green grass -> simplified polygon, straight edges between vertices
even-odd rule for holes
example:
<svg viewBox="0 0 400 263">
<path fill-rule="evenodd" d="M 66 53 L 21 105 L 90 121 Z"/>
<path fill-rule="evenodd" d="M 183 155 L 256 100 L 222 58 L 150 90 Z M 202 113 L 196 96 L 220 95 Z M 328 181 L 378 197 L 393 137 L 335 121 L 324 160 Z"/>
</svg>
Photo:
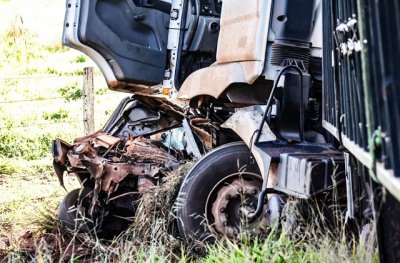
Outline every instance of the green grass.
<svg viewBox="0 0 400 263">
<path fill-rule="evenodd" d="M 88 60 L 87 56 L 83 55 L 80 55 L 76 57 L 73 61 L 73 62 L 78 63 L 84 63 Z"/>
<path fill-rule="evenodd" d="M 70 99 L 59 92 L 60 88 L 76 86 L 75 91 L 81 89 L 83 67 L 94 66 L 94 63 L 77 52 L 61 45 L 62 22 L 55 32 L 52 26 L 63 18 L 60 11 L 54 7 L 64 7 L 64 3 L 54 0 L 24 1 L 11 0 L 0 2 L 0 16 L 2 20 L 0 27 L 0 220 L 0 255 L 22 249 L 21 236 L 28 231 L 40 236 L 43 226 L 40 219 L 43 213 L 55 212 L 66 191 L 59 186 L 58 180 L 53 171 L 50 149 L 53 140 L 60 137 L 69 142 L 83 134 L 82 116 L 83 114 L 81 98 Z M 100 128 L 117 104 L 125 95 L 116 93 L 111 96 L 96 96 L 96 127 Z M 95 91 L 101 94 L 107 89 L 103 78 L 96 68 Z M 67 188 L 71 190 L 79 186 L 74 178 L 67 177 Z"/>
<path fill-rule="evenodd" d="M 173 213 L 174 197 L 181 181 L 191 164 L 181 168 L 168 183 L 161 186 L 152 193 L 147 193 L 140 202 L 134 222 L 130 228 L 112 241 L 102 241 L 89 234 L 72 232 L 64 228 L 58 223 L 56 213 L 58 205 L 65 193 L 58 185 L 57 179 L 52 172 L 49 159 L 34 161 L 20 161 L 8 164 L 16 171 L 1 177 L 0 192 L 5 193 L 0 200 L 0 241 L 6 237 L 10 245 L 6 248 L 0 249 L 0 253 L 10 262 L 52 262 L 81 260 L 85 262 L 219 262 L 355 262 L 378 262 L 377 253 L 371 254 L 361 247 L 356 246 L 340 231 L 333 233 L 315 224 L 316 228 L 310 226 L 304 235 L 293 237 L 287 236 L 281 232 L 279 225 L 273 226 L 265 238 L 254 238 L 244 234 L 236 242 L 223 239 L 214 244 L 197 243 L 187 246 L 176 237 L 175 217 Z M 79 185 L 73 177 L 67 177 L 66 184 L 70 191 Z"/>
</svg>

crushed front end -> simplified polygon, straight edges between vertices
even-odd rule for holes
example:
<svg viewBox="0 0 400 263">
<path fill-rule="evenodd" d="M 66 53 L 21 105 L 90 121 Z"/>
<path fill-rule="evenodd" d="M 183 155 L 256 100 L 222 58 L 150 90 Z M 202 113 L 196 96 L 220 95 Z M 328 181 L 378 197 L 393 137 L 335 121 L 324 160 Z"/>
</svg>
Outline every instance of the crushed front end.
<svg viewBox="0 0 400 263">
<path fill-rule="evenodd" d="M 54 159 L 53 166 L 62 186 L 65 173 L 74 174 L 81 184 L 82 188 L 69 193 L 61 204 L 59 214 L 61 222 L 69 228 L 84 230 L 94 230 L 106 237 L 116 235 L 130 224 L 134 215 L 137 202 L 141 195 L 150 191 L 159 184 L 165 182 L 171 172 L 187 160 L 205 152 L 211 147 L 211 136 L 207 129 L 208 121 L 191 116 L 180 107 L 161 97 L 134 95 L 123 100 L 112 115 L 102 130 L 86 136 L 74 139 L 73 145 L 58 139 L 54 141 L 52 149 Z"/>
</svg>

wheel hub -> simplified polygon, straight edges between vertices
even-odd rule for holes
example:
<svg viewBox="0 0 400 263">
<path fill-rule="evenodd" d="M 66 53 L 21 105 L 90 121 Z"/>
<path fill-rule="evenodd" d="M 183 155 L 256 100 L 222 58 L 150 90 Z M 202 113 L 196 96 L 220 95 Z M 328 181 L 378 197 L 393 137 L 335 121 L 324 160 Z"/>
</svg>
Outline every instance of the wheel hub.
<svg viewBox="0 0 400 263">
<path fill-rule="evenodd" d="M 262 182 L 260 176 L 253 174 L 236 174 L 228 177 L 219 183 L 213 190 L 210 195 L 214 195 L 215 200 L 211 205 L 211 212 L 213 220 L 213 224 L 212 225 L 217 232 L 226 236 L 229 238 L 237 238 L 239 230 L 249 230 L 251 234 L 259 235 L 264 231 L 267 225 L 267 220 L 262 215 L 249 221 L 246 215 L 255 211 L 257 204 L 258 195 L 260 191 Z"/>
</svg>

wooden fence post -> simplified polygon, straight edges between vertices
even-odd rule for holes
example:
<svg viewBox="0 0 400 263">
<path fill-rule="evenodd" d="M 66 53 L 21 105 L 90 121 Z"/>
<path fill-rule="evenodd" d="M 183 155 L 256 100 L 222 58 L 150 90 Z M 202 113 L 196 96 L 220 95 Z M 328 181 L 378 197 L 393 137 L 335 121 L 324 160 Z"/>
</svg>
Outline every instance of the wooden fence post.
<svg viewBox="0 0 400 263">
<path fill-rule="evenodd" d="M 93 69 L 92 67 L 88 67 L 84 69 L 83 94 L 83 113 L 84 131 L 85 135 L 91 134 L 95 131 L 94 112 L 94 96 L 93 73 Z"/>
</svg>

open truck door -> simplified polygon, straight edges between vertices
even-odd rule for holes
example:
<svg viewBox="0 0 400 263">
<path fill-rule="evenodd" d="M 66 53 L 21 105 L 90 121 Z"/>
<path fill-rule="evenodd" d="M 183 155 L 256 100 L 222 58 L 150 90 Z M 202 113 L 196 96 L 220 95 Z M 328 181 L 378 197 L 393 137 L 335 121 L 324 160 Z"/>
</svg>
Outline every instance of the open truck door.
<svg viewBox="0 0 400 263">
<path fill-rule="evenodd" d="M 128 0 L 94 0 L 88 1 L 72 0 L 67 2 L 67 10 L 65 18 L 63 38 L 63 44 L 87 54 L 98 65 L 105 77 L 109 87 L 114 90 L 147 92 L 151 92 L 150 87 L 161 84 L 165 73 L 167 61 L 167 50 L 171 5 L 170 1 Z"/>
</svg>

